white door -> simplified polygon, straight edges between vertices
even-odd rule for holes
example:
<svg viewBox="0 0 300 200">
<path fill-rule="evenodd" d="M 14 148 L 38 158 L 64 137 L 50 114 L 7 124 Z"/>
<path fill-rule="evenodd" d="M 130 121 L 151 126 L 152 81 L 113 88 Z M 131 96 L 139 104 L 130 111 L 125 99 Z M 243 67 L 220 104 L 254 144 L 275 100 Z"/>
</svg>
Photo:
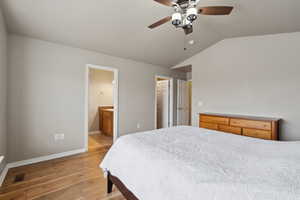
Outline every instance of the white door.
<svg viewBox="0 0 300 200">
<path fill-rule="evenodd" d="M 157 99 L 157 128 L 166 128 L 170 126 L 170 115 L 169 117 L 170 109 L 170 81 L 168 80 L 159 80 L 161 81 L 157 81 L 156 89 Z"/>
<path fill-rule="evenodd" d="M 188 81 L 180 80 L 178 80 L 177 83 L 177 125 L 189 125 L 189 88 Z"/>
</svg>

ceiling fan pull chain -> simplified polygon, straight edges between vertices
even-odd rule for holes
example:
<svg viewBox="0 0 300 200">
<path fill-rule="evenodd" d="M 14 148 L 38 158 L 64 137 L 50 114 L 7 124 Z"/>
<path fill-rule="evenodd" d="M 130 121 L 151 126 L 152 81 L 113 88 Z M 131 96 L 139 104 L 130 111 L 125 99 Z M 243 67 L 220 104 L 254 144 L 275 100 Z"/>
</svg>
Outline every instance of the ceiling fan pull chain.
<svg viewBox="0 0 300 200">
<path fill-rule="evenodd" d="M 185 52 L 187 49 L 186 41 L 187 39 L 187 35 L 185 35 L 184 38 L 183 42 L 184 50 Z"/>
</svg>

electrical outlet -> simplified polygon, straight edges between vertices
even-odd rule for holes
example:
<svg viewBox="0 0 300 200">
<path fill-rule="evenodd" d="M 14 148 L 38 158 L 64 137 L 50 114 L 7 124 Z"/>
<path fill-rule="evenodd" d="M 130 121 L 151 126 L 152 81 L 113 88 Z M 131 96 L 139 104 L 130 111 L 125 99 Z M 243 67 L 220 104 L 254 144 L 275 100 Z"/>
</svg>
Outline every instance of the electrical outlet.
<svg viewBox="0 0 300 200">
<path fill-rule="evenodd" d="M 137 123 L 137 129 L 140 129 L 141 126 L 140 123 Z"/>
<path fill-rule="evenodd" d="M 62 133 L 58 133 L 60 134 L 54 134 L 54 140 L 56 141 L 60 140 L 64 140 L 64 134 Z"/>
</svg>

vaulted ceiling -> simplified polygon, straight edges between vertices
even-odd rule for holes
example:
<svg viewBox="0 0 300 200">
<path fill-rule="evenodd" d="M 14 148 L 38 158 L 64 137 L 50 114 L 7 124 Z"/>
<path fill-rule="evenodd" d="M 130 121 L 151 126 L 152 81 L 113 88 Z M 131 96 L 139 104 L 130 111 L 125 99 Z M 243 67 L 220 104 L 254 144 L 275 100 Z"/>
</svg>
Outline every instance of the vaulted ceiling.
<svg viewBox="0 0 300 200">
<path fill-rule="evenodd" d="M 1 0 L 1 4 L 5 17 L 10 32 L 81 48 L 92 50 L 116 56 L 145 62 L 167 67 L 170 67 L 188 58 L 215 43 L 225 38 L 243 36 L 300 31 L 300 0 L 201 0 L 198 6 L 227 5 L 236 7 L 230 16 L 200 16 L 194 26 L 194 33 L 186 38 L 181 29 L 176 29 L 169 23 L 153 30 L 149 30 L 147 26 L 173 12 L 172 8 L 161 5 L 151 0 Z M 184 41 L 194 39 L 195 43 L 184 52 Z"/>
</svg>

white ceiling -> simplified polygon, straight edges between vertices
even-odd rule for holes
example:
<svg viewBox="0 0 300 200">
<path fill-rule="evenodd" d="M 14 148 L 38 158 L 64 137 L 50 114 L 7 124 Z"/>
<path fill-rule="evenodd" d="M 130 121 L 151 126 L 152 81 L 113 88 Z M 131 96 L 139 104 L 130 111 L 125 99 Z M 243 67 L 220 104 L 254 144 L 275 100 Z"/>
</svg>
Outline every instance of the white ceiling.
<svg viewBox="0 0 300 200">
<path fill-rule="evenodd" d="M 28 0 L 1 0 L 4 13 L 10 32 L 26 35 L 32 37 L 96 51 L 112 55 L 136 60 L 163 66 L 170 67 L 188 58 L 215 43 L 225 38 L 232 37 L 267 34 L 300 31 L 300 0 L 201 0 L 199 6 L 218 5 L 232 5 L 236 8 L 230 16 L 200 16 L 194 26 L 194 33 L 186 39 L 195 39 L 196 43 L 186 51 L 182 50 L 185 38 L 182 30 L 176 29 L 169 23 L 153 30 L 149 30 L 147 26 L 160 19 L 172 13 L 172 8 L 161 5 L 151 0 Z"/>
</svg>

